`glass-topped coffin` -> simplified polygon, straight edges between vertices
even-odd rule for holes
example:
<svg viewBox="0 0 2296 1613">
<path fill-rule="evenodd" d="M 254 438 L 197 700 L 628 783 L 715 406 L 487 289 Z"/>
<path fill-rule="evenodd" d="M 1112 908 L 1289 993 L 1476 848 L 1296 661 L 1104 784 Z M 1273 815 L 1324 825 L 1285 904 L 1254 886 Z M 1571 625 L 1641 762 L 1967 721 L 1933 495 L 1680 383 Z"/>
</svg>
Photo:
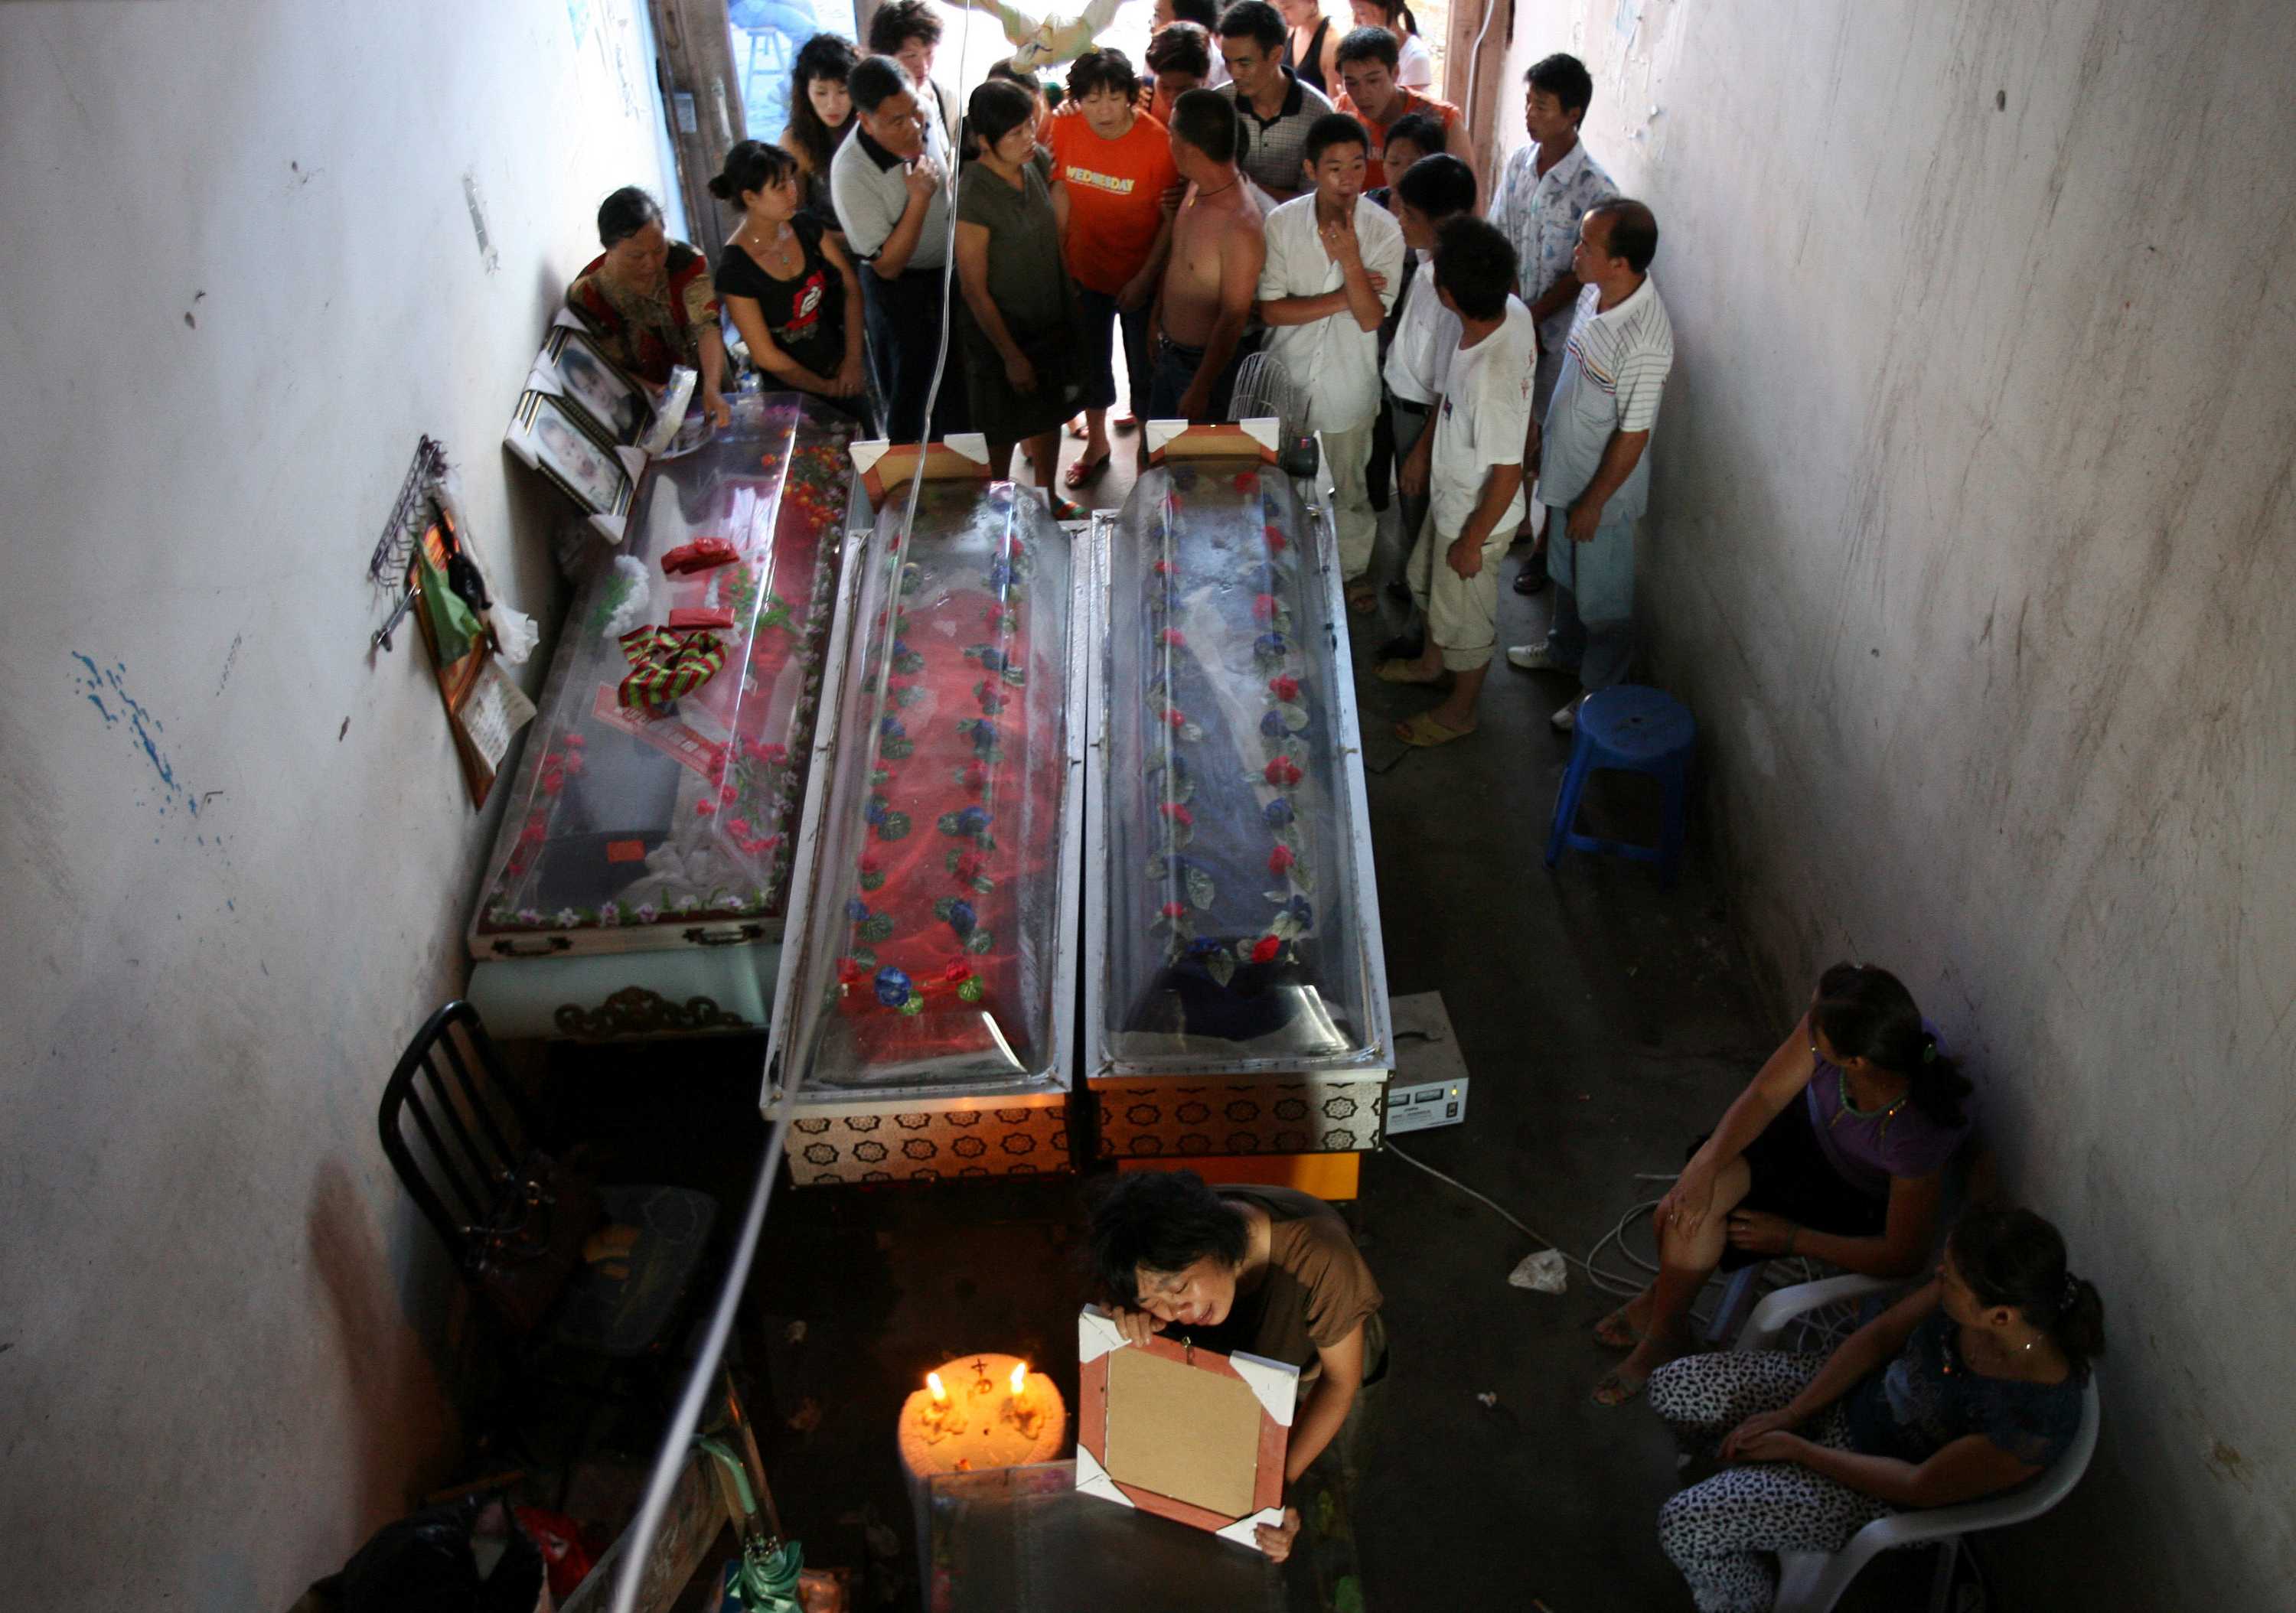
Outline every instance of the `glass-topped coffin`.
<svg viewBox="0 0 2296 1613">
<path fill-rule="evenodd" d="M 792 393 L 733 397 L 734 422 L 687 456 L 652 461 L 636 495 L 622 549 L 580 589 L 566 619 L 539 715 L 530 734 L 468 940 L 474 956 L 631 949 L 779 935 L 851 486 L 850 422 Z"/>
<path fill-rule="evenodd" d="M 812 785 L 820 827 L 805 864 L 768 1065 L 775 1093 L 806 1098 L 1022 1092 L 1066 1082 L 1080 836 L 1082 622 L 1076 598 L 1089 573 L 1036 491 L 971 479 L 923 484 L 911 538 L 898 542 L 908 484 L 889 488 L 876 530 L 849 554 L 840 617 L 841 683 Z"/>
<path fill-rule="evenodd" d="M 1095 1070 L 1116 1073 L 1385 1067 L 1389 1060 L 1385 991 L 1352 699 L 1329 538 L 1278 470 L 1242 460 L 1206 460 L 1152 469 L 1137 482 L 1108 550 L 1104 787 L 1096 791 L 1095 947 L 1103 954 L 1095 991 Z"/>
</svg>

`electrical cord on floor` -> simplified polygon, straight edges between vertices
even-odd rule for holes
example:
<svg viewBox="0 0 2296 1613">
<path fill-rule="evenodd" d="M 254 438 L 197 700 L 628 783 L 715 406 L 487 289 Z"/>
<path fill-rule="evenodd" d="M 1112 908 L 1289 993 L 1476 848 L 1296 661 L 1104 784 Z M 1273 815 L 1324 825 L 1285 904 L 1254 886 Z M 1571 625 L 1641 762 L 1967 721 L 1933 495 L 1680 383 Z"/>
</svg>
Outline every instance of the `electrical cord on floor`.
<svg viewBox="0 0 2296 1613">
<path fill-rule="evenodd" d="M 1537 1243 L 1562 1251 L 1567 1259 L 1574 1260 L 1584 1269 L 1587 1262 L 1570 1255 L 1555 1241 L 1527 1224 L 1487 1195 L 1408 1153 L 1390 1140 L 1385 1145 L 1385 1151 L 1448 1184 L 1484 1205 Z"/>
<path fill-rule="evenodd" d="M 1631 1299 L 1641 1294 L 1659 1271 L 1658 1263 L 1637 1253 L 1628 1242 L 1628 1228 L 1644 1223 L 1661 1200 L 1649 1199 L 1632 1205 L 1584 1257 L 1576 1255 L 1521 1219 L 1488 1195 L 1399 1148 L 1391 1139 L 1383 1150 L 1482 1204 L 1536 1243 L 1562 1254 L 1566 1262 L 1579 1267 L 1595 1290 L 1617 1298 Z M 1800 1351 L 1829 1350 L 1844 1338 L 1855 1322 L 1854 1309 L 1833 1306 L 1796 1318 L 1792 1334 Z M 1764 1281 L 1762 1292 L 1816 1280 L 1823 1273 L 1807 1258 L 1767 1262 L 1768 1271 L 1784 1273 Z M 1606 1248 L 1613 1243 L 1634 1271 L 1624 1273 L 1604 1269 L 1599 1263 Z M 1634 1173 L 1632 1181 L 1673 1183 L 1676 1173 Z M 1693 1306 L 1689 1319 L 1702 1329 L 1708 1322 L 1711 1309 Z"/>
<path fill-rule="evenodd" d="M 1593 1263 L 1605 1246 L 1615 1240 L 1628 1260 L 1652 1275 L 1658 1270 L 1654 1262 L 1644 1262 L 1626 1247 L 1623 1235 L 1628 1225 L 1656 1207 L 1656 1199 L 1631 1208 L 1585 1257 L 1573 1253 L 1555 1240 L 1528 1224 L 1488 1196 L 1401 1149 L 1391 1140 L 1385 1143 L 1384 1150 L 1481 1203 L 1536 1243 L 1561 1253 L 1566 1261 L 1578 1266 L 1596 1290 L 1628 1298 L 1640 1293 L 1648 1281 L 1603 1270 Z"/>
</svg>

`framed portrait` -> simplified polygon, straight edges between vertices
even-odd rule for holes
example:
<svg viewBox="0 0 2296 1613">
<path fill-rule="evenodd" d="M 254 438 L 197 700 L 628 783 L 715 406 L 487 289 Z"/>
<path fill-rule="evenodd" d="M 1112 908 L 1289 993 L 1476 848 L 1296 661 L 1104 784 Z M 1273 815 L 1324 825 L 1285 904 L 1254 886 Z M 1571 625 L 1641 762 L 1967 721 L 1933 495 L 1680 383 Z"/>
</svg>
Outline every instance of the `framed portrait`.
<svg viewBox="0 0 2296 1613">
<path fill-rule="evenodd" d="M 553 329 L 544 347 L 544 357 L 554 371 L 565 397 L 597 428 L 597 434 L 617 444 L 636 444 L 654 418 L 654 411 L 644 389 L 615 367 L 584 332 L 562 324 Z"/>
<path fill-rule="evenodd" d="M 1298 1394 L 1298 1368 L 1241 1352 L 1224 1355 L 1161 1336 L 1132 1347 L 1108 1312 L 1088 1305 L 1079 1316 L 1079 1411 L 1077 1423 L 1076 1488 L 1104 1501 L 1162 1516 L 1258 1550 L 1257 1527 L 1283 1522 L 1283 1467 Z"/>
<path fill-rule="evenodd" d="M 522 395 L 505 440 L 513 452 L 548 477 L 593 516 L 619 518 L 628 511 L 634 495 L 633 479 L 611 445 L 601 438 L 596 426 L 561 396 L 529 389 Z"/>
</svg>

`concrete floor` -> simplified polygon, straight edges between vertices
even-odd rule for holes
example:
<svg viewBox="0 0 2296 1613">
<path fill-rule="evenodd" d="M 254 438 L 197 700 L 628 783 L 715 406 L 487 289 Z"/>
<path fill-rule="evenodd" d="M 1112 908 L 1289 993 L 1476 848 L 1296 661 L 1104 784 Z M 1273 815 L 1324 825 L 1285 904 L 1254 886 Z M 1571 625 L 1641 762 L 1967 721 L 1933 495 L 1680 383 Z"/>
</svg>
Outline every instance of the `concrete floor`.
<svg viewBox="0 0 2296 1613">
<path fill-rule="evenodd" d="M 1478 736 L 1434 752 L 1407 752 L 1386 733 L 1424 693 L 1358 680 L 1390 990 L 1442 993 L 1473 1081 L 1467 1124 L 1409 1138 L 1410 1154 L 1486 1191 L 1571 1251 L 1584 1252 L 1652 1187 L 1634 1174 L 1667 1170 L 1720 1110 L 1772 1044 L 1718 895 L 1695 843 L 1681 888 L 1664 894 L 1645 865 L 1578 856 L 1550 876 L 1538 859 L 1567 744 L 1545 720 L 1567 689 L 1502 667 L 1492 675 Z M 1395 1366 L 1365 1402 L 1350 1530 L 1337 1519 L 1319 1560 L 1287 1576 L 1292 1606 L 1502 1611 L 1687 1609 L 1688 1596 L 1656 1547 L 1654 1511 L 1676 1483 L 1673 1444 L 1643 1407 L 1596 1408 L 1587 1392 L 1607 1362 L 1587 1331 L 1608 1305 L 1575 1271 L 1569 1293 L 1551 1298 L 1507 1287 L 1508 1271 L 1536 1246 L 1483 1208 L 1397 1158 L 1369 1156 L 1357 1214 L 1367 1257 L 1386 1292 Z M 1074 1404 L 1073 1315 L 1081 1298 L 1077 1183 L 1055 1181 L 785 1192 L 770 1218 L 739 1344 L 784 1519 L 816 1563 L 871 1566 L 873 1606 L 915 1607 L 914 1556 L 891 1431 L 899 1404 L 931 1365 L 981 1348 L 1014 1350 L 1046 1366 Z M 580 1131 L 613 1137 L 626 1168 L 671 1172 L 739 1201 L 758 1143 L 755 1045 L 729 1043 L 636 1056 L 621 1050 L 560 1050 L 562 1110 Z M 1871 1576 L 1845 1609 L 1922 1607 L 1925 1558 Z M 1655 805 L 1624 779 L 1590 807 L 1622 833 L 1647 836 Z M 1504 594 L 1503 643 L 1543 628 L 1546 604 Z M 1357 664 L 1397 624 L 1391 602 L 1355 634 Z M 1120 466 L 1101 481 L 1095 503 L 1119 503 L 1131 474 Z M 1386 518 L 1382 563 L 1399 561 Z"/>
</svg>

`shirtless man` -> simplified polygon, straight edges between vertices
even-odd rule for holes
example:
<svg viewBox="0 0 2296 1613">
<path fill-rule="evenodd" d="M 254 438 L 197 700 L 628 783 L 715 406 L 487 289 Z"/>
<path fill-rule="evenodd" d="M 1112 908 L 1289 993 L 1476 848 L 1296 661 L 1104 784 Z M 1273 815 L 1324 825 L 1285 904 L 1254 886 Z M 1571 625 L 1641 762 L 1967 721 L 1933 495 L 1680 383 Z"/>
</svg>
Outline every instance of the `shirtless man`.
<svg viewBox="0 0 2296 1613">
<path fill-rule="evenodd" d="M 1169 258 L 1152 318 L 1148 342 L 1156 357 L 1150 395 L 1150 418 L 1211 422 L 1224 416 L 1266 255 L 1261 217 L 1236 165 L 1237 115 L 1232 103 L 1211 89 L 1185 91 L 1175 102 L 1169 135 L 1174 161 L 1189 191 L 1175 222 Z"/>
</svg>

